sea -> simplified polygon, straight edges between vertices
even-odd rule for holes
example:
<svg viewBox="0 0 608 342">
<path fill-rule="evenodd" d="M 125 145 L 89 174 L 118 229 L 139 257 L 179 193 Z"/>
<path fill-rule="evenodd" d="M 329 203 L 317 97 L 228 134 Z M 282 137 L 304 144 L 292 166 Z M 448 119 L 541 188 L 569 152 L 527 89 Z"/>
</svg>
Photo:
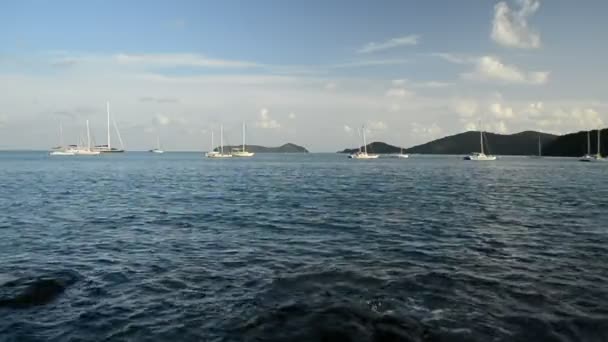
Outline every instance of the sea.
<svg viewBox="0 0 608 342">
<path fill-rule="evenodd" d="M 608 341 L 608 163 L 582 163 L 570 158 L 503 157 L 494 162 L 465 162 L 461 156 L 412 156 L 408 159 L 349 160 L 343 154 L 260 154 L 248 159 L 204 159 L 201 153 L 166 153 L 161 155 L 141 152 L 96 156 L 49 157 L 46 152 L 0 152 L 0 341 L 310 341 L 335 342 L 434 341 Z"/>
</svg>

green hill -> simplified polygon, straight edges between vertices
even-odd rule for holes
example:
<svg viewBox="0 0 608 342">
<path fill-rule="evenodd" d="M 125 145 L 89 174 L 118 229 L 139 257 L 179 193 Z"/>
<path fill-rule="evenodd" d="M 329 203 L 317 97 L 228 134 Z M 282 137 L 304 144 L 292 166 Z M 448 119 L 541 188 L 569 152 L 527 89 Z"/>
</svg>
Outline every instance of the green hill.
<svg viewBox="0 0 608 342">
<path fill-rule="evenodd" d="M 259 153 L 306 153 L 310 152 L 305 148 L 291 143 L 287 143 L 283 145 L 278 147 L 267 147 L 256 145 L 246 145 L 246 150 L 250 152 Z M 238 145 L 234 146 L 224 146 L 224 151 L 227 152 L 231 151 L 233 149 L 240 149 L 242 145 Z M 215 151 L 219 151 L 219 147 L 216 147 Z"/>
</svg>

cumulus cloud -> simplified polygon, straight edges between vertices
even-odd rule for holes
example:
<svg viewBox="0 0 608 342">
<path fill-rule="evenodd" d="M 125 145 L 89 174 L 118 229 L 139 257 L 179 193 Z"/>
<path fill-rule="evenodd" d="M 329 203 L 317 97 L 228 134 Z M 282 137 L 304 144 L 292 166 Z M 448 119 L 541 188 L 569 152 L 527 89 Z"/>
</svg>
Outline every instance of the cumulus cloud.
<svg viewBox="0 0 608 342">
<path fill-rule="evenodd" d="M 269 114 L 269 110 L 266 108 L 262 108 L 259 115 L 259 119 L 256 123 L 256 126 L 260 128 L 269 129 L 276 129 L 280 128 L 280 124 L 274 119 L 271 118 Z"/>
<path fill-rule="evenodd" d="M 433 123 L 429 125 L 426 125 L 414 122 L 410 125 L 412 126 L 411 131 L 412 135 L 416 136 L 420 138 L 430 139 L 439 138 L 443 131 L 441 127 L 437 123 Z"/>
<path fill-rule="evenodd" d="M 499 103 L 494 103 L 490 105 L 490 110 L 494 115 L 496 118 L 505 119 L 510 119 L 514 118 L 515 114 L 512 108 L 507 106 L 505 106 Z"/>
<path fill-rule="evenodd" d="M 420 37 L 417 35 L 408 35 L 394 38 L 381 42 L 372 42 L 368 43 L 361 48 L 356 52 L 360 53 L 370 53 L 390 49 L 398 47 L 405 46 L 417 45 Z"/>
<path fill-rule="evenodd" d="M 539 48 L 541 43 L 539 33 L 528 25 L 528 18 L 536 12 L 540 6 L 539 0 L 518 0 L 517 2 L 520 6 L 519 10 L 511 9 L 506 2 L 500 2 L 494 6 L 494 16 L 491 36 L 494 41 L 503 46 L 517 48 Z"/>
<path fill-rule="evenodd" d="M 549 72 L 545 71 L 533 71 L 529 72 L 521 70 L 515 66 L 502 63 L 498 58 L 491 56 L 484 56 L 477 59 L 475 63 L 475 70 L 472 72 L 463 74 L 462 77 L 466 79 L 482 81 L 496 81 L 504 83 L 526 84 L 537 85 L 545 84 L 548 80 Z"/>
<path fill-rule="evenodd" d="M 159 113 L 160 114 L 156 114 L 156 120 L 159 125 L 165 126 L 170 124 L 171 123 L 171 119 L 167 116 Z"/>
<path fill-rule="evenodd" d="M 474 116 L 477 112 L 478 108 L 478 102 L 472 99 L 457 99 L 453 101 L 451 106 L 454 111 L 462 117 L 470 117 Z"/>
<path fill-rule="evenodd" d="M 372 121 L 368 123 L 367 128 L 369 128 L 371 130 L 386 130 L 388 127 L 386 123 L 382 121 Z"/>
</svg>

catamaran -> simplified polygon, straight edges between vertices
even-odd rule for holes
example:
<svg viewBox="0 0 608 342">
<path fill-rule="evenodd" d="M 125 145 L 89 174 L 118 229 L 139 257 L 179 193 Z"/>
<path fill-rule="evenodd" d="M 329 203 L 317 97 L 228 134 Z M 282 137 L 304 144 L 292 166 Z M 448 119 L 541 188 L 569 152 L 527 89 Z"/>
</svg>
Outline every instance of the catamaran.
<svg viewBox="0 0 608 342">
<path fill-rule="evenodd" d="M 59 135 L 60 145 L 54 148 L 53 149 L 49 154 L 49 155 L 54 156 L 71 156 L 75 155 L 74 150 L 71 146 L 64 146 L 63 137 L 63 130 L 61 122 L 59 125 Z"/>
<path fill-rule="evenodd" d="M 246 151 L 245 142 L 245 133 L 246 135 L 245 123 L 243 123 L 242 128 L 242 148 L 233 148 L 232 152 L 232 156 L 237 157 L 250 157 L 254 156 L 255 153 Z"/>
<path fill-rule="evenodd" d="M 603 158 L 601 154 L 601 130 L 602 129 L 598 128 L 597 145 L 597 152 L 595 155 L 591 155 L 590 150 L 590 133 L 588 130 L 587 135 L 587 154 L 580 158 L 579 161 L 588 162 L 599 161 L 603 161 L 607 160 Z"/>
<path fill-rule="evenodd" d="M 216 152 L 213 146 L 213 141 L 212 144 L 212 151 L 209 152 L 205 155 L 209 158 L 230 158 L 233 156 L 230 154 L 224 154 L 223 137 L 223 125 L 220 125 L 220 151 Z M 213 139 L 213 133 L 212 135 L 212 141 Z"/>
<path fill-rule="evenodd" d="M 480 152 L 474 152 L 470 155 L 464 157 L 464 160 L 475 161 L 492 161 L 496 160 L 496 156 L 490 155 L 486 155 L 484 152 L 484 147 L 483 132 L 480 128 Z"/>
<path fill-rule="evenodd" d="M 91 148 L 91 140 L 90 133 L 89 122 L 90 121 L 86 120 L 87 138 L 87 146 L 85 147 L 79 147 L 74 150 L 74 154 L 77 155 L 86 155 L 84 156 L 93 155 L 98 155 L 102 152 Z"/>
<path fill-rule="evenodd" d="M 160 154 L 164 153 L 164 150 L 161 149 L 160 141 L 160 137 L 161 136 L 157 135 L 157 147 L 151 150 L 148 151 L 150 152 Z"/>
<path fill-rule="evenodd" d="M 125 152 L 124 147 L 123 141 L 119 132 L 118 127 L 115 121 L 111 119 L 110 110 L 110 105 L 108 101 L 107 104 L 107 144 L 103 145 L 98 145 L 93 148 L 102 153 L 120 153 Z M 111 140 L 111 130 L 110 125 L 111 121 L 112 121 L 115 131 L 120 143 L 121 148 L 120 149 L 112 147 Z"/>
<path fill-rule="evenodd" d="M 363 147 L 364 150 L 362 152 L 360 147 L 359 151 L 353 154 L 349 155 L 349 157 L 347 158 L 354 159 L 376 159 L 380 156 L 377 154 L 368 154 L 367 149 L 365 126 L 362 127 Z"/>
</svg>

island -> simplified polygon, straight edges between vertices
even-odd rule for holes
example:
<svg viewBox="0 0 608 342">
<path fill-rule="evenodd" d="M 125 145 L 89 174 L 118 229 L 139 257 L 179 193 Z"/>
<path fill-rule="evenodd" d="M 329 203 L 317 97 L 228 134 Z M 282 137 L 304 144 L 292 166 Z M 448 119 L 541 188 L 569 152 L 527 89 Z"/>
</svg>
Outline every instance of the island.
<svg viewBox="0 0 608 342">
<path fill-rule="evenodd" d="M 305 148 L 301 146 L 291 143 L 287 143 L 277 147 L 268 147 L 256 145 L 246 145 L 246 149 L 248 152 L 259 153 L 308 153 L 309 151 Z M 240 150 L 242 147 L 242 145 L 236 145 L 234 146 L 224 146 L 224 151 L 227 152 L 231 151 L 234 149 Z M 216 148 L 215 151 L 219 151 L 219 148 Z"/>
<path fill-rule="evenodd" d="M 498 155 L 539 155 L 539 140 L 542 154 L 546 156 L 565 156 L 576 157 L 584 155 L 587 151 L 587 132 L 584 131 L 562 135 L 557 135 L 534 131 L 525 131 L 520 133 L 508 134 L 484 133 L 484 147 L 486 153 Z M 459 134 L 448 136 L 419 145 L 403 149 L 403 153 L 414 154 L 466 154 L 479 151 L 480 147 L 480 131 L 468 131 Z M 401 153 L 401 147 L 395 146 L 382 142 L 373 142 L 367 145 L 368 153 L 385 154 Z M 601 131 L 602 153 L 608 154 L 608 128 Z M 591 143 L 591 154 L 597 153 L 597 130 L 590 131 Z M 354 153 L 364 146 L 342 150 L 337 153 Z"/>
</svg>

